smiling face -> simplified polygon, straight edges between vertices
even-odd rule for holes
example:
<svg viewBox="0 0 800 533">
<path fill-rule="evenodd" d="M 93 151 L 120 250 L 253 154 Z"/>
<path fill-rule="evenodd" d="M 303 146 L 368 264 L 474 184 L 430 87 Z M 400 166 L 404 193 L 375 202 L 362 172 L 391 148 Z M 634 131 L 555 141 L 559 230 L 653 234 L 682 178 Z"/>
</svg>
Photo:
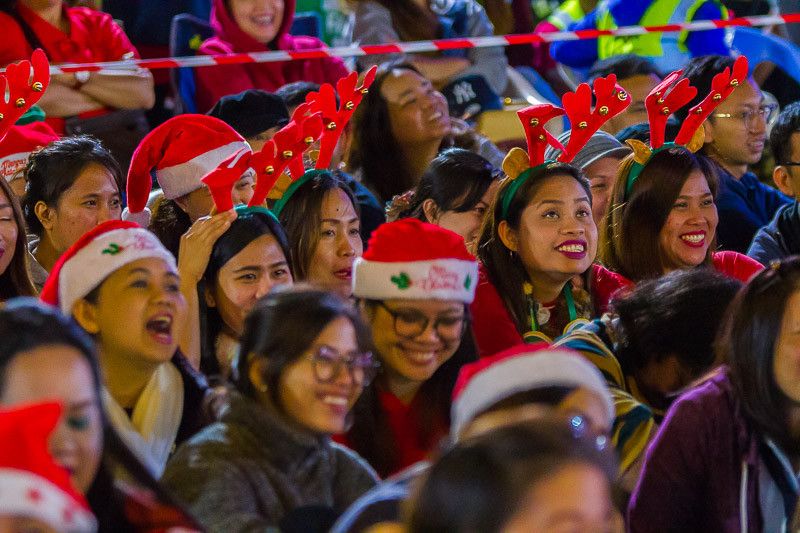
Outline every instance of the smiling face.
<svg viewBox="0 0 800 533">
<path fill-rule="evenodd" d="M 385 79 L 380 89 L 380 93 L 388 106 L 392 135 L 401 146 L 409 146 L 439 142 L 450 133 L 451 125 L 447 103 L 443 95 L 434 89 L 430 81 L 413 71 L 405 69 L 395 69 Z"/>
<path fill-rule="evenodd" d="M 760 90 L 752 79 L 748 78 L 747 83 L 741 83 L 715 110 L 714 114 L 704 123 L 705 131 L 705 148 L 708 154 L 737 178 L 746 172 L 749 165 L 757 163 L 761 158 L 766 141 L 767 131 L 766 120 L 757 113 L 764 99 Z M 757 114 L 748 126 L 741 117 L 741 113 L 747 111 Z M 731 117 L 714 117 L 719 114 L 731 114 Z"/>
<path fill-rule="evenodd" d="M 10 201 L 2 189 L 0 189 L 0 275 L 2 275 L 8 268 L 15 253 L 17 240 L 19 229 L 17 225 L 12 206 Z"/>
<path fill-rule="evenodd" d="M 35 208 L 46 234 L 56 252 L 60 255 L 85 233 L 101 223 L 110 220 L 117 220 L 121 218 L 122 208 L 120 192 L 112 174 L 106 167 L 96 163 L 90 163 L 80 173 L 72 185 L 62 193 L 55 206 L 47 206 L 41 201 Z"/>
<path fill-rule="evenodd" d="M 385 300 L 383 304 L 368 308 L 366 313 L 372 332 L 374 344 L 381 360 L 385 377 L 391 390 L 401 390 L 409 388 L 414 390 L 431 377 L 437 369 L 455 353 L 461 341 L 461 336 L 466 319 L 464 305 L 456 301 L 424 300 Z M 422 332 L 413 336 L 407 333 L 419 329 L 426 321 L 426 326 Z"/>
<path fill-rule="evenodd" d="M 73 347 L 64 345 L 50 345 L 17 354 L 6 369 L 0 403 L 3 407 L 49 401 L 57 401 L 63 405 L 63 412 L 60 420 L 49 440 L 49 449 L 57 463 L 65 467 L 70 473 L 71 481 L 80 492 L 86 493 L 94 480 L 102 457 L 102 427 L 99 402 L 96 393 L 97 388 L 88 359 Z"/>
<path fill-rule="evenodd" d="M 284 17 L 284 0 L 228 0 L 227 3 L 231 16 L 241 30 L 256 41 L 266 44 L 274 40 L 278 33 Z"/>
<path fill-rule="evenodd" d="M 350 356 L 358 352 L 358 345 L 355 328 L 348 318 L 341 316 L 333 320 L 323 329 L 304 355 L 285 368 L 280 377 L 279 384 L 279 396 L 281 405 L 287 415 L 302 426 L 314 432 L 324 434 L 335 434 L 345 432 L 347 425 L 347 415 L 362 392 L 362 383 L 355 380 L 343 363 L 330 383 L 318 383 L 310 355 L 322 349 L 341 357 Z"/>
<path fill-rule="evenodd" d="M 686 180 L 659 234 L 659 243 L 665 265 L 665 273 L 675 269 L 690 268 L 699 265 L 705 260 L 714 237 L 718 221 L 717 209 L 707 180 L 700 170 L 693 170 Z"/>
<path fill-rule="evenodd" d="M 77 303 L 75 315 L 82 327 L 90 333 L 97 336 L 99 349 L 104 358 L 110 358 L 142 368 L 149 369 L 169 360 L 177 350 L 179 337 L 185 325 L 187 304 L 179 289 L 179 278 L 176 271 L 161 258 L 144 258 L 132 262 L 120 268 L 106 278 L 99 289 L 96 304 L 83 300 Z"/>
<path fill-rule="evenodd" d="M 274 286 L 292 284 L 293 280 L 286 257 L 274 236 L 270 235 L 262 235 L 251 242 L 243 249 L 229 260 L 219 271 L 213 290 L 207 290 L 206 299 L 209 306 L 217 308 L 227 333 L 235 338 L 240 337 L 244 329 L 244 320 L 259 298 L 268 293 Z"/>
<path fill-rule="evenodd" d="M 308 265 L 306 281 L 312 282 L 336 293 L 345 298 L 349 298 L 352 294 L 351 280 L 353 263 L 363 252 L 363 244 L 360 234 L 360 221 L 349 196 L 337 187 L 325 194 L 321 207 L 320 217 L 321 223 L 319 238 Z"/>
<path fill-rule="evenodd" d="M 564 283 L 573 277 L 586 271 L 594 260 L 597 249 L 597 229 L 592 216 L 592 207 L 585 189 L 570 175 L 554 175 L 544 179 L 522 213 L 518 229 L 513 229 L 504 221 L 498 226 L 506 248 L 518 253 L 532 282 L 543 281 L 555 283 Z"/>
</svg>

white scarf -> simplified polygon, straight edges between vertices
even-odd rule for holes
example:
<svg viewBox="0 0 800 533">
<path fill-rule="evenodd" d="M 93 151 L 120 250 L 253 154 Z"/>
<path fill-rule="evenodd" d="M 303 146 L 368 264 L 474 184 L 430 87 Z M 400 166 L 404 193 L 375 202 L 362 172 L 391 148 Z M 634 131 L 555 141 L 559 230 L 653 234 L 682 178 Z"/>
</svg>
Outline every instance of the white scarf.
<svg viewBox="0 0 800 533">
<path fill-rule="evenodd" d="M 114 399 L 104 386 L 103 391 L 103 401 L 106 412 L 114 428 L 123 440 L 158 480 L 160 478 L 175 441 L 183 413 L 183 379 L 177 368 L 170 361 L 160 365 L 151 378 L 137 401 L 131 418 Z"/>
</svg>

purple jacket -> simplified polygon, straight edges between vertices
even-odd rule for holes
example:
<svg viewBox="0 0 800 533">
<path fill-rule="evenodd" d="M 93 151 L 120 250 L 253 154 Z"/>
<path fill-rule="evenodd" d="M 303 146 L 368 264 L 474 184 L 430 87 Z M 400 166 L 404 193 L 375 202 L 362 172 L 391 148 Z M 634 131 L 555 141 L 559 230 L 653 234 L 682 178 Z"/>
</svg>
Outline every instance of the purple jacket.
<svg viewBox="0 0 800 533">
<path fill-rule="evenodd" d="M 763 526 L 758 493 L 759 465 L 759 437 L 747 421 L 730 382 L 727 369 L 723 368 L 706 382 L 683 395 L 671 406 L 659 431 L 647 450 L 641 476 L 629 502 L 628 514 L 629 532 L 706 532 L 731 533 L 760 532 Z"/>
</svg>

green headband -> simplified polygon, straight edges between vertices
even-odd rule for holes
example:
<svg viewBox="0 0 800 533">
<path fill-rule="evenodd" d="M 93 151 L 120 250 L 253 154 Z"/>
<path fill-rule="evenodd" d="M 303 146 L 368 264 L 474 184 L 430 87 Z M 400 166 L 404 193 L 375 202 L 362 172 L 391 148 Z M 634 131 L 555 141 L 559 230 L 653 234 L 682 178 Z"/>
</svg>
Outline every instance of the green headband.
<svg viewBox="0 0 800 533">
<path fill-rule="evenodd" d="M 278 217 L 288 202 L 299 187 L 318 176 L 324 173 L 329 173 L 329 170 L 320 170 L 314 169 L 306 172 L 297 180 L 290 185 L 281 197 L 275 204 L 271 210 L 274 216 Z"/>
<path fill-rule="evenodd" d="M 249 207 L 245 205 L 237 205 L 234 209 L 238 216 L 243 216 L 251 214 L 258 214 L 267 216 L 273 219 L 278 222 L 276 215 L 272 212 L 264 207 L 256 206 Z"/>
<path fill-rule="evenodd" d="M 555 160 L 547 160 L 542 163 L 533 167 L 528 168 L 519 175 L 503 193 L 501 205 L 502 205 L 501 220 L 507 220 L 510 205 L 518 191 L 527 180 L 533 175 L 538 173 L 539 171 L 556 162 Z"/>
<path fill-rule="evenodd" d="M 645 163 L 640 163 L 634 160 L 627 178 L 624 198 L 627 199 L 630 195 L 633 185 L 645 167 L 652 159 L 655 155 L 664 150 L 680 146 L 683 145 L 678 145 L 673 142 L 665 142 L 661 147 L 652 150 L 650 155 Z"/>
</svg>

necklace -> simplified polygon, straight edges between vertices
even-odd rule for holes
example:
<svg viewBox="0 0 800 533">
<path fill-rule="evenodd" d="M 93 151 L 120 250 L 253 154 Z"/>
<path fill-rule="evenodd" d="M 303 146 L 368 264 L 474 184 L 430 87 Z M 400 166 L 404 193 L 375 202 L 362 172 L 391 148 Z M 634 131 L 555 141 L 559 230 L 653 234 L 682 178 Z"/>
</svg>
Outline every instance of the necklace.
<svg viewBox="0 0 800 533">
<path fill-rule="evenodd" d="M 527 297 L 530 323 L 531 330 L 527 332 L 523 335 L 523 340 L 527 343 L 545 342 L 549 344 L 552 343 L 552 339 L 540 330 L 540 325 L 549 322 L 551 315 L 550 310 L 535 301 L 532 294 L 532 286 L 526 282 L 523 288 Z M 586 319 L 578 317 L 572 289 L 571 281 L 564 286 L 561 294 L 564 296 L 566 302 L 569 321 L 562 333 L 567 333 L 572 330 L 581 325 L 590 322 Z"/>
</svg>

